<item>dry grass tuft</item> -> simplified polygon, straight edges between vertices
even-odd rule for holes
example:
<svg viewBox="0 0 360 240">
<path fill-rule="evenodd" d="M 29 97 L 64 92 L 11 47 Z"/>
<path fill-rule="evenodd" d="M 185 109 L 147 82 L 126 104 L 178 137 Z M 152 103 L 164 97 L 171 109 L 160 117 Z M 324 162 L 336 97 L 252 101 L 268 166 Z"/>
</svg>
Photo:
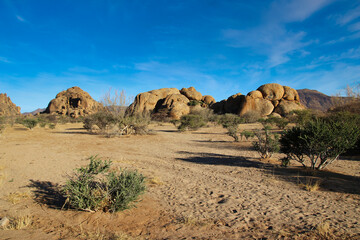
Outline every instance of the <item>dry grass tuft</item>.
<svg viewBox="0 0 360 240">
<path fill-rule="evenodd" d="M 204 226 L 210 223 L 209 222 L 209 221 L 204 220 L 200 220 L 191 216 L 181 216 L 178 220 L 179 223 L 182 224 L 192 227 L 198 226 Z"/>
<path fill-rule="evenodd" d="M 5 199 L 13 204 L 15 204 L 23 200 L 32 198 L 32 196 L 30 192 L 15 192 L 11 193 L 5 197 Z"/>
<path fill-rule="evenodd" d="M 98 227 L 95 232 L 85 231 L 80 224 L 80 229 L 81 233 L 80 234 L 79 239 L 94 240 L 140 240 L 143 238 L 137 237 L 133 237 L 125 233 L 108 233 L 106 234 L 100 231 Z"/>
<path fill-rule="evenodd" d="M 157 185 L 161 185 L 165 184 L 161 181 L 161 179 L 157 177 L 152 177 L 147 179 L 147 183 L 152 186 Z"/>
<path fill-rule="evenodd" d="M 33 216 L 25 215 L 26 216 L 21 216 L 10 219 L 10 224 L 3 229 L 7 230 L 18 230 L 25 229 L 32 225 L 33 220 Z"/>
<path fill-rule="evenodd" d="M 320 190 L 321 182 L 320 180 L 316 180 L 312 178 L 306 178 L 306 182 L 304 183 L 299 183 L 299 186 L 307 191 L 312 192 L 314 192 Z"/>
</svg>

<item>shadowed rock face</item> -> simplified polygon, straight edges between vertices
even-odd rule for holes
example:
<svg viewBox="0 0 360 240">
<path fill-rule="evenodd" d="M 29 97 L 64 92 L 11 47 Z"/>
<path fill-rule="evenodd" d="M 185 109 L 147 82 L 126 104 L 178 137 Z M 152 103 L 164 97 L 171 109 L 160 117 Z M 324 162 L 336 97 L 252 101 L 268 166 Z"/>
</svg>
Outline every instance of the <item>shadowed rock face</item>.
<svg viewBox="0 0 360 240">
<path fill-rule="evenodd" d="M 175 119 L 180 119 L 181 116 L 190 113 L 190 107 L 188 103 L 191 101 L 195 101 L 202 102 L 202 106 L 206 107 L 213 104 L 216 100 L 214 98 L 208 95 L 204 96 L 193 87 L 187 88 L 182 88 L 180 92 L 177 88 L 164 88 L 138 94 L 135 98 L 134 102 L 128 107 L 126 111 L 126 115 L 147 114 L 164 114 L 161 116 L 168 117 Z"/>
<path fill-rule="evenodd" d="M 54 113 L 62 115 L 66 115 L 71 117 L 76 118 L 80 116 L 85 116 L 89 114 L 95 113 L 103 108 L 102 104 L 94 100 L 89 94 L 78 87 L 73 87 L 68 89 L 57 94 L 55 99 L 51 100 L 49 104 L 44 113 Z"/>
<path fill-rule="evenodd" d="M 0 116 L 11 116 L 20 115 L 20 107 L 16 106 L 7 95 L 6 93 L 0 93 Z"/>
</svg>

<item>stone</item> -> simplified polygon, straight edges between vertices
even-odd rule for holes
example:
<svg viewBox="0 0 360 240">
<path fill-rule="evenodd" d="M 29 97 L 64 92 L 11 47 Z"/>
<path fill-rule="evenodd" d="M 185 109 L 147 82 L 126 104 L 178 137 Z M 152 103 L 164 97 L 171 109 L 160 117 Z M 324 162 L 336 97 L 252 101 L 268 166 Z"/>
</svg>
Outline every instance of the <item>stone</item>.
<svg viewBox="0 0 360 240">
<path fill-rule="evenodd" d="M 294 89 L 290 87 L 286 86 L 283 86 L 284 90 L 284 94 L 283 99 L 291 101 L 300 102 L 300 98 L 298 92 Z"/>
<path fill-rule="evenodd" d="M 179 90 L 175 88 L 161 88 L 163 89 L 159 89 L 146 92 L 138 94 L 135 98 L 134 102 L 126 109 L 126 115 L 144 114 L 151 113 L 155 112 L 155 109 L 160 107 L 167 96 L 173 94 L 180 94 Z"/>
<path fill-rule="evenodd" d="M 226 100 L 221 100 L 223 101 L 217 102 L 211 105 L 211 109 L 213 109 L 214 113 L 218 114 L 222 114 L 225 113 L 225 109 L 224 109 L 226 102 Z"/>
<path fill-rule="evenodd" d="M 216 101 L 212 96 L 208 95 L 204 95 L 202 98 L 202 100 L 205 104 L 210 105 L 214 104 Z"/>
<path fill-rule="evenodd" d="M 190 108 L 188 104 L 189 103 L 189 99 L 183 95 L 181 94 L 171 94 L 166 97 L 163 104 L 162 103 L 161 109 L 168 109 L 168 116 L 173 119 L 177 119 L 176 120 L 180 119 L 182 115 L 185 115 L 190 113 Z"/>
<path fill-rule="evenodd" d="M 7 95 L 6 93 L 0 93 L 0 116 L 12 116 L 21 115 L 20 110 L 21 110 L 20 107 L 16 106 Z"/>
<path fill-rule="evenodd" d="M 94 100 L 89 94 L 78 87 L 73 87 L 68 89 L 57 94 L 55 99 L 51 100 L 46 109 L 44 113 L 65 115 L 75 118 L 80 116 L 84 116 L 98 112 L 104 108 L 102 104 Z"/>
<path fill-rule="evenodd" d="M 224 109 L 226 113 L 230 113 L 237 114 L 239 111 L 245 99 L 245 96 L 242 94 L 240 92 L 229 97 L 226 101 L 224 107 Z"/>
<path fill-rule="evenodd" d="M 180 91 L 180 93 L 187 97 L 189 100 L 193 100 L 200 101 L 202 100 L 202 94 L 200 92 L 196 91 L 197 90 L 193 87 L 188 87 L 190 88 L 182 88 Z"/>
<path fill-rule="evenodd" d="M 248 96 L 255 99 L 256 98 L 263 98 L 263 96 L 261 92 L 257 90 L 253 91 L 252 91 L 247 94 L 247 96 Z"/>
<path fill-rule="evenodd" d="M 10 224 L 10 220 L 6 217 L 2 217 L 4 218 L 1 218 L 0 223 L 0 227 L 4 228 Z"/>
<path fill-rule="evenodd" d="M 264 99 L 271 100 L 279 100 L 283 98 L 284 94 L 284 88 L 282 85 L 275 83 L 271 83 L 269 84 L 265 84 L 259 87 L 257 90 L 261 92 L 263 96 Z"/>
<path fill-rule="evenodd" d="M 269 115 L 273 112 L 274 108 L 273 104 L 268 100 L 260 98 L 254 98 L 250 96 L 246 96 L 244 101 L 242 104 L 238 113 L 241 117 L 242 116 L 246 114 L 254 113 L 260 115 L 261 117 Z"/>
<path fill-rule="evenodd" d="M 306 109 L 303 105 L 298 102 L 293 101 L 289 101 L 284 99 L 280 101 L 279 105 L 275 108 L 274 112 L 280 114 L 281 116 L 285 116 L 291 112 L 291 111 L 296 110 L 302 110 Z"/>
</svg>

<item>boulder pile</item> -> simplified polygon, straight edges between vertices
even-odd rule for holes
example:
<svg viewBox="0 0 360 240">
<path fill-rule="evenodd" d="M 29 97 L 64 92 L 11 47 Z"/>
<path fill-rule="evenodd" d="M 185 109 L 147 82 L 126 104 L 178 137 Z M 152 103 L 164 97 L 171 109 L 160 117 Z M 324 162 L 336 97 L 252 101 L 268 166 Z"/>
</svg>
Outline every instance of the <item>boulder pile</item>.
<svg viewBox="0 0 360 240">
<path fill-rule="evenodd" d="M 55 99 L 52 99 L 48 105 L 44 113 L 66 115 L 71 117 L 76 118 L 80 116 L 84 116 L 95 113 L 98 111 L 103 109 L 103 105 L 92 98 L 89 94 L 78 87 L 73 87 L 68 89 L 57 94 Z"/>
<path fill-rule="evenodd" d="M 127 115 L 144 114 L 161 114 L 165 117 L 169 117 L 173 119 L 178 119 L 182 116 L 190 113 L 191 105 L 191 101 L 195 103 L 201 104 L 202 107 L 210 106 L 215 103 L 215 99 L 211 96 L 207 95 L 204 96 L 193 87 L 183 88 L 179 91 L 178 89 L 174 88 L 164 88 L 150 91 L 138 94 L 135 98 L 134 102 L 127 108 L 126 113 Z"/>
<path fill-rule="evenodd" d="M 7 95 L 6 93 L 0 93 L 0 116 L 13 116 L 20 115 L 20 107 L 16 106 Z"/>
<path fill-rule="evenodd" d="M 257 90 L 249 92 L 246 96 L 240 93 L 230 96 L 227 100 L 223 100 L 219 102 L 212 105 L 212 107 L 216 113 L 230 113 L 237 114 L 241 116 L 249 114 L 256 114 L 260 116 L 267 116 L 273 113 L 276 113 L 284 116 L 294 110 L 301 110 L 306 108 L 300 103 L 299 95 L 296 90 L 290 87 L 274 83 L 266 84 L 259 87 Z"/>
</svg>

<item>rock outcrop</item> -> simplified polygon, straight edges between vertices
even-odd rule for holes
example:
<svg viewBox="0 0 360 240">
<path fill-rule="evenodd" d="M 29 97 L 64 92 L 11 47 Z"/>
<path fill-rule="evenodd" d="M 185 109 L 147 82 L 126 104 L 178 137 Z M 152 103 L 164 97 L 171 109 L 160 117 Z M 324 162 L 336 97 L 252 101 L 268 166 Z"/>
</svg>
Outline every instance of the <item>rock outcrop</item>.
<svg viewBox="0 0 360 240">
<path fill-rule="evenodd" d="M 138 94 L 135 98 L 134 102 L 128 107 L 126 111 L 126 115 L 145 114 L 156 114 L 161 116 L 159 117 L 168 117 L 174 119 L 180 119 L 181 116 L 190 113 L 191 106 L 189 106 L 190 101 L 196 101 L 200 103 L 202 107 L 206 107 L 215 103 L 215 99 L 208 95 L 204 96 L 193 87 L 183 88 L 179 91 L 178 89 L 174 88 L 164 88 Z"/>
<path fill-rule="evenodd" d="M 0 116 L 13 116 L 20 115 L 20 107 L 16 106 L 7 95 L 6 93 L 0 93 Z"/>
<path fill-rule="evenodd" d="M 57 94 L 55 99 L 51 100 L 48 106 L 44 112 L 45 113 L 65 115 L 75 118 L 81 116 L 85 116 L 89 114 L 95 113 L 103 109 L 103 105 L 92 98 L 89 94 L 78 87 L 73 87 L 68 89 Z"/>
<path fill-rule="evenodd" d="M 260 86 L 257 90 L 249 92 L 246 96 L 239 93 L 231 96 L 226 100 L 213 104 L 212 107 L 215 113 L 230 113 L 237 114 L 241 116 L 249 114 L 255 114 L 261 116 L 267 116 L 273 113 L 279 114 L 283 116 L 294 110 L 304 109 L 305 107 L 301 105 L 299 95 L 296 90 L 287 86 L 283 86 L 275 83 L 271 83 Z"/>
</svg>

